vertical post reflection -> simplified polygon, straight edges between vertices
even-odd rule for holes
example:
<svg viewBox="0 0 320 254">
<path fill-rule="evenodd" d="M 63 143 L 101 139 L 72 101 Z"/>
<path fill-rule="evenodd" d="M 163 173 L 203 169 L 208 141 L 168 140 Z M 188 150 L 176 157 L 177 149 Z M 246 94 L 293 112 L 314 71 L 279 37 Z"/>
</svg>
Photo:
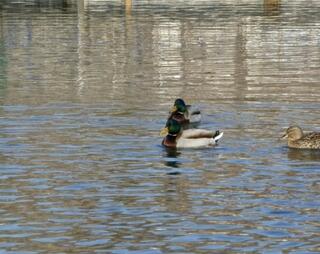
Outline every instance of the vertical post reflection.
<svg viewBox="0 0 320 254">
<path fill-rule="evenodd" d="M 83 39 L 84 33 L 84 15 L 85 9 L 87 6 L 87 0 L 79 0 L 78 3 L 78 81 L 77 79 L 78 87 L 78 95 L 81 95 L 81 91 L 83 90 L 84 84 L 83 74 L 84 74 L 83 66 L 84 58 Z"/>
<path fill-rule="evenodd" d="M 271 15 L 278 14 L 280 12 L 280 8 L 281 0 L 264 0 L 264 11 L 267 15 Z"/>
<path fill-rule="evenodd" d="M 132 5 L 132 0 L 125 0 L 125 11 L 126 15 L 131 15 Z"/>
<path fill-rule="evenodd" d="M 247 91 L 247 83 L 248 69 L 246 60 L 247 58 L 247 51 L 246 46 L 247 48 L 246 41 L 247 43 L 246 28 L 246 21 L 241 19 L 237 25 L 237 31 L 235 39 L 235 48 L 236 46 L 235 55 L 235 81 L 238 86 L 239 86 L 237 90 L 237 95 L 238 99 L 243 100 L 245 99 L 245 91 Z"/>
</svg>

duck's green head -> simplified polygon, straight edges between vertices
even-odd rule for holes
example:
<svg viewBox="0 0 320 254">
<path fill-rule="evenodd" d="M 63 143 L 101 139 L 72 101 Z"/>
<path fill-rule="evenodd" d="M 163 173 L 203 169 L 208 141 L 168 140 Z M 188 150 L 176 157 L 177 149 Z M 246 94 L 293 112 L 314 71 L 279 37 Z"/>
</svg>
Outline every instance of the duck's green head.
<svg viewBox="0 0 320 254">
<path fill-rule="evenodd" d="M 176 99 L 173 107 L 171 110 L 171 112 L 179 112 L 183 113 L 187 112 L 187 108 L 185 103 L 183 99 L 179 98 L 180 99 Z"/>
<path fill-rule="evenodd" d="M 161 130 L 160 135 L 163 136 L 169 135 L 174 136 L 176 136 L 181 132 L 182 128 L 178 121 L 177 121 L 173 119 L 169 119 L 166 124 L 166 127 Z"/>
</svg>

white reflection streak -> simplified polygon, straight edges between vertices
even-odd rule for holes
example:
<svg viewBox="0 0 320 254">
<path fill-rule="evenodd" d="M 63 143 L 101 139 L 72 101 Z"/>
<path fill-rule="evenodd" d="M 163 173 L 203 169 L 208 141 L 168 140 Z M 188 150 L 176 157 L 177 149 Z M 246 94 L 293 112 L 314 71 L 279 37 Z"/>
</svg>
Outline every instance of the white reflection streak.
<svg viewBox="0 0 320 254">
<path fill-rule="evenodd" d="M 181 22 L 171 22 L 164 22 L 158 25 L 160 26 L 154 28 L 154 42 L 156 42 L 154 46 L 155 50 L 155 57 L 158 63 L 154 63 L 159 66 L 159 76 L 160 86 L 164 85 L 168 79 L 172 80 L 176 80 L 180 79 L 182 75 L 181 56 L 180 52 L 181 46 Z"/>
<path fill-rule="evenodd" d="M 83 31 L 84 15 L 85 8 L 87 7 L 87 0 L 79 0 L 78 3 L 78 67 L 77 65 L 78 73 L 78 77 L 77 81 L 78 85 L 78 95 L 80 96 L 82 95 L 82 91 L 84 87 L 84 79 L 83 77 L 84 71 L 82 67 L 83 65 L 83 57 L 84 59 L 83 48 L 82 35 Z"/>
</svg>

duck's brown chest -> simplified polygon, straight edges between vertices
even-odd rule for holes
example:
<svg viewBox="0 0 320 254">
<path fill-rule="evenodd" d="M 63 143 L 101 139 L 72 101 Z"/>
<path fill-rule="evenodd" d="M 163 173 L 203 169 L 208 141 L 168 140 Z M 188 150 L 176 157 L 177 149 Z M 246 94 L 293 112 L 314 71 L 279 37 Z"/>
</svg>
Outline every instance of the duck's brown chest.
<svg viewBox="0 0 320 254">
<path fill-rule="evenodd" d="M 171 117 L 182 125 L 190 123 L 189 122 L 189 120 L 185 118 L 185 117 L 184 115 L 179 113 L 176 113 L 171 116 Z"/>
<path fill-rule="evenodd" d="M 163 139 L 162 144 L 163 145 L 167 147 L 176 147 L 177 144 L 176 139 L 176 138 L 177 137 L 168 135 Z"/>
</svg>

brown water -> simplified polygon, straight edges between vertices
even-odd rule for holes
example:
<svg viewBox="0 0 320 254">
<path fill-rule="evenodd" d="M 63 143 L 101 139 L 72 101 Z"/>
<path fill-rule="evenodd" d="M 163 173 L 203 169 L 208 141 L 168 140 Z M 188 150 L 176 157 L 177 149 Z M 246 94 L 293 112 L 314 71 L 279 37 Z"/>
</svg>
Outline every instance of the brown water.
<svg viewBox="0 0 320 254">
<path fill-rule="evenodd" d="M 92 1 L 87 5 L 69 1 L 1 1 L 0 8 L 0 244 L 1 253 L 138 253 L 147 254 L 172 253 L 320 253 L 320 152 L 289 150 L 279 138 L 287 125 L 298 124 L 307 130 L 320 131 L 319 113 L 320 99 L 320 2 L 307 0 L 257 1 L 197 1 L 197 6 L 190 1 L 140 1 L 126 8 L 116 1 Z M 213 149 L 183 150 L 171 154 L 160 146 L 159 130 L 163 127 L 169 109 L 176 97 L 182 97 L 189 103 L 200 105 L 203 115 L 202 128 L 223 130 L 225 135 L 219 146 Z"/>
</svg>

